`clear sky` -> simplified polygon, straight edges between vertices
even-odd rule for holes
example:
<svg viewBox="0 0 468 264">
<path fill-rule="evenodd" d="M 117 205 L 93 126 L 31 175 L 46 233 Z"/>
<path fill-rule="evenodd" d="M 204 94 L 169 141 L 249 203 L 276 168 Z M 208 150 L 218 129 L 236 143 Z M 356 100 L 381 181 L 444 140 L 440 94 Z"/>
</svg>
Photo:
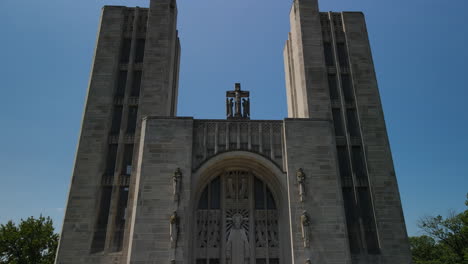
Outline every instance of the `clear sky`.
<svg viewBox="0 0 468 264">
<path fill-rule="evenodd" d="M 468 187 L 468 117 L 466 101 L 468 97 L 467 79 L 468 75 L 468 0 L 320 0 L 321 11 L 363 11 L 366 16 L 383 105 L 409 234 L 419 234 L 415 223 L 421 216 L 447 213 L 449 209 L 462 210 Z M 0 0 L 0 35 L 0 87 L 3 99 L 0 105 L 0 223 L 41 214 L 52 217 L 57 227 L 61 226 L 72 170 L 100 14 L 102 5 L 148 6 L 148 1 L 112 0 Z M 224 92 L 239 81 L 251 94 L 253 119 L 281 119 L 286 117 L 286 99 L 282 52 L 289 28 L 289 10 L 293 0 L 179 0 L 179 30 L 182 48 L 178 115 L 199 118 L 224 118 Z"/>
</svg>

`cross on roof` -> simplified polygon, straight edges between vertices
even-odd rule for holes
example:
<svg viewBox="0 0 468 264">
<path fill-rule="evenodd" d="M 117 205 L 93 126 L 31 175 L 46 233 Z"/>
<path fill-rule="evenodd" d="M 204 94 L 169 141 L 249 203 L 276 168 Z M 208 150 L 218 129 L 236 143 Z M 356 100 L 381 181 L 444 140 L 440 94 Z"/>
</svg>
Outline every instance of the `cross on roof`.
<svg viewBox="0 0 468 264">
<path fill-rule="evenodd" d="M 250 98 L 249 100 L 250 92 L 248 91 L 241 91 L 241 83 L 235 83 L 235 90 L 227 91 L 226 94 L 227 117 L 230 118 L 244 119 L 249 119 L 250 115 Z M 234 105 L 234 111 L 232 110 Z M 243 113 L 241 112 L 243 108 Z M 246 98 L 248 99 L 241 99 Z"/>
</svg>

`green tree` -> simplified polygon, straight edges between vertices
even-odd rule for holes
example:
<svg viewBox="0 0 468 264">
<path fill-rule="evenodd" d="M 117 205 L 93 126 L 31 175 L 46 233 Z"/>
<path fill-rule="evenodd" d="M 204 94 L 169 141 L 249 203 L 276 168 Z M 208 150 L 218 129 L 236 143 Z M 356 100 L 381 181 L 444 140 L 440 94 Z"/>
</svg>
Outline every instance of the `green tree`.
<svg viewBox="0 0 468 264">
<path fill-rule="evenodd" d="M 37 219 L 30 217 L 24 221 L 23 218 L 17 227 L 11 220 L 5 225 L 0 225 L 0 264 L 50 264 L 54 263 L 56 251 L 58 243 L 58 234 L 54 233 L 54 230 L 52 221 L 49 216 L 46 218 L 41 216 Z"/>
<path fill-rule="evenodd" d="M 426 234 L 418 237 L 410 237 L 410 244 L 413 256 L 413 260 L 415 264 L 468 264 L 468 209 L 463 212 L 458 214 L 452 213 L 447 217 L 437 216 L 431 216 L 420 219 L 418 226 Z M 468 207 L 468 195 L 465 203 Z"/>
</svg>

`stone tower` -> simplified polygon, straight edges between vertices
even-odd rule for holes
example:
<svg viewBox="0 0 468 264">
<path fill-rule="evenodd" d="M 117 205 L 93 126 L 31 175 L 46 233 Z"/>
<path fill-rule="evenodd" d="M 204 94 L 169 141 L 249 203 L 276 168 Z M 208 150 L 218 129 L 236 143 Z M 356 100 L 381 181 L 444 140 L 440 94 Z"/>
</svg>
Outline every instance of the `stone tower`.
<svg viewBox="0 0 468 264">
<path fill-rule="evenodd" d="M 319 12 L 317 1 L 305 0 L 295 0 L 290 13 L 291 30 L 284 51 L 284 55 L 288 104 L 288 117 L 293 118 L 323 118 L 333 121 L 337 160 L 346 220 L 348 241 L 353 263 L 411 263 L 409 247 L 397 182 L 388 139 L 364 16 L 362 12 Z"/>
<path fill-rule="evenodd" d="M 177 10 L 175 0 L 151 0 L 150 8 L 133 8 L 110 6 L 104 8 L 73 175 L 56 263 L 98 263 L 147 264 L 151 263 L 230 264 L 354 263 L 359 264 L 389 263 L 403 264 L 412 263 L 402 211 L 364 19 L 362 13 L 319 13 L 317 0 L 295 0 L 290 13 L 291 31 L 284 50 L 289 117 L 283 120 L 251 120 L 249 92 L 242 89 L 240 83 L 226 93 L 226 120 L 205 120 L 176 116 L 180 47 L 176 28 Z"/>
<path fill-rule="evenodd" d="M 130 176 L 135 174 L 135 166 L 138 155 L 142 117 L 150 115 L 172 117 L 176 115 L 177 101 L 180 45 L 176 30 L 177 8 L 174 0 L 159 0 L 150 2 L 150 8 L 130 8 L 118 6 L 107 6 L 103 8 L 86 103 L 70 191 L 56 263 L 117 263 L 124 259 L 129 242 L 129 217 L 134 213 L 127 204 L 133 203 L 135 195 L 133 186 L 136 179 Z"/>
</svg>

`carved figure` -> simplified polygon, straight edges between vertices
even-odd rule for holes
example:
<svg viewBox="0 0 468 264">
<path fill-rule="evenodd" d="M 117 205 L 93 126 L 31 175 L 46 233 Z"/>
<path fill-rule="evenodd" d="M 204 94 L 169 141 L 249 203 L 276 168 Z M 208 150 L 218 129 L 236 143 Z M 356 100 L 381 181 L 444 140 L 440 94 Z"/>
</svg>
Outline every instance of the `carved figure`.
<svg viewBox="0 0 468 264">
<path fill-rule="evenodd" d="M 297 171 L 296 176 L 297 180 L 299 189 L 299 197 L 301 202 L 303 202 L 305 199 L 305 183 L 306 177 L 305 173 L 304 173 L 302 168 L 301 168 Z"/>
<path fill-rule="evenodd" d="M 242 100 L 243 112 L 243 117 L 245 118 L 249 118 L 250 116 L 250 99 L 248 98 L 249 99 L 244 99 Z"/>
<path fill-rule="evenodd" d="M 242 178 L 240 184 L 238 196 L 239 199 L 243 199 L 247 197 L 247 187 L 248 189 L 247 183 L 245 178 Z"/>
<path fill-rule="evenodd" d="M 226 246 L 226 253 L 228 260 L 230 260 L 229 264 L 248 264 L 250 256 L 250 248 L 248 240 L 246 230 L 242 227 L 243 220 L 243 216 L 238 213 L 232 216 L 232 227 L 229 234 L 228 239 Z"/>
<path fill-rule="evenodd" d="M 304 243 L 304 247 L 306 248 L 309 247 L 310 237 L 310 232 L 309 228 L 310 224 L 310 219 L 306 211 L 303 211 L 303 212 L 300 219 L 301 219 L 302 237 Z"/>
<path fill-rule="evenodd" d="M 235 117 L 242 117 L 241 106 L 241 101 L 240 96 L 237 92 L 235 99 Z"/>
<path fill-rule="evenodd" d="M 233 108 L 234 102 L 233 104 L 233 100 L 231 97 L 230 99 L 226 98 L 226 107 L 227 117 L 230 118 L 228 117 L 233 117 Z"/>
<path fill-rule="evenodd" d="M 242 100 L 241 102 L 242 98 L 246 98 L 249 97 L 250 92 L 246 91 L 242 91 L 240 83 L 236 83 L 235 86 L 235 90 L 229 91 L 226 92 L 226 97 L 231 98 L 231 100 L 229 100 L 229 105 L 227 100 L 227 114 L 228 118 L 245 118 L 245 106 L 243 101 Z M 249 112 L 250 107 L 248 106 L 249 102 L 247 99 L 247 114 L 250 115 L 250 110 Z M 244 114 L 242 113 L 242 109 L 244 106 Z M 234 109 L 231 107 L 234 106 Z M 228 114 L 230 113 L 231 115 Z"/>
<path fill-rule="evenodd" d="M 170 235 L 171 245 L 174 249 L 175 248 L 177 247 L 177 243 L 179 230 L 179 218 L 176 211 L 174 211 L 170 218 Z"/>
<path fill-rule="evenodd" d="M 180 188 L 182 177 L 182 173 L 180 169 L 181 168 L 177 168 L 173 175 L 173 191 L 174 199 L 175 201 L 179 201 L 180 195 Z"/>
</svg>

